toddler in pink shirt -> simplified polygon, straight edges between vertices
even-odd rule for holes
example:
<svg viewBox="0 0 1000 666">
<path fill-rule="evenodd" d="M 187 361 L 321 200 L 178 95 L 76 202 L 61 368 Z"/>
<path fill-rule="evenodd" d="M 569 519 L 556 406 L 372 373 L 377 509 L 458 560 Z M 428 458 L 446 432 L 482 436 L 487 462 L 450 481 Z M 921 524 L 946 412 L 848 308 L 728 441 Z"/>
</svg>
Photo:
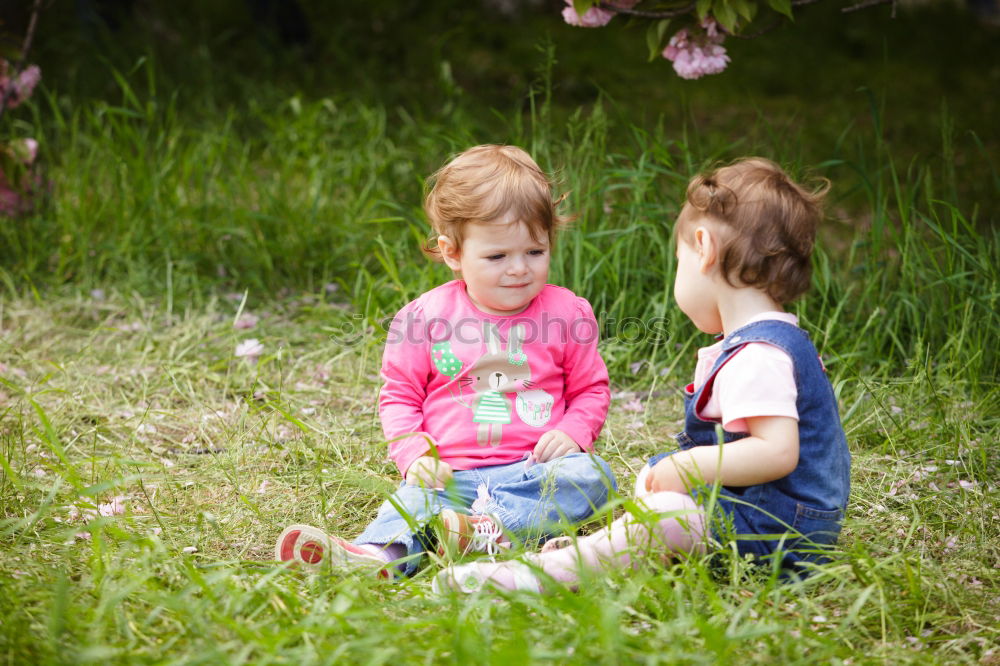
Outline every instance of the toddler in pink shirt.
<svg viewBox="0 0 1000 666">
<path fill-rule="evenodd" d="M 390 455 L 404 481 L 383 505 L 372 523 L 352 543 L 307 525 L 291 525 L 282 532 L 275 546 L 276 559 L 311 567 L 367 568 L 384 576 L 415 573 L 425 552 L 460 554 L 510 547 L 512 539 L 529 543 L 540 541 L 589 516 L 604 503 L 615 484 L 609 465 L 592 452 L 607 414 L 610 397 L 607 369 L 597 350 L 598 326 L 589 303 L 566 289 L 547 284 L 551 248 L 563 219 L 557 214 L 549 180 L 526 152 L 513 146 L 483 145 L 464 151 L 436 173 L 424 205 L 436 235 L 424 252 L 451 267 L 460 278 L 428 291 L 401 309 L 390 326 L 383 356 L 379 413 Z"/>
</svg>

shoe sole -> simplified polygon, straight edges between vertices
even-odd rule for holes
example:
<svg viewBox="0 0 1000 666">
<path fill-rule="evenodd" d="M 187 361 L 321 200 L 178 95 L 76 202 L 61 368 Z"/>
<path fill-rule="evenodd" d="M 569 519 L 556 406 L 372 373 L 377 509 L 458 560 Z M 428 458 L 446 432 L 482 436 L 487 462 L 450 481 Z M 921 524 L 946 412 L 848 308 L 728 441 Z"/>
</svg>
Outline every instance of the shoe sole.
<svg viewBox="0 0 1000 666">
<path fill-rule="evenodd" d="M 317 572 L 325 569 L 376 570 L 379 578 L 390 578 L 391 574 L 386 568 L 386 562 L 376 556 L 351 551 L 347 548 L 350 544 L 336 537 L 331 537 L 321 530 L 310 525 L 291 525 L 284 529 L 275 544 L 275 560 L 282 562 L 291 562 L 300 567 L 310 571 Z"/>
</svg>

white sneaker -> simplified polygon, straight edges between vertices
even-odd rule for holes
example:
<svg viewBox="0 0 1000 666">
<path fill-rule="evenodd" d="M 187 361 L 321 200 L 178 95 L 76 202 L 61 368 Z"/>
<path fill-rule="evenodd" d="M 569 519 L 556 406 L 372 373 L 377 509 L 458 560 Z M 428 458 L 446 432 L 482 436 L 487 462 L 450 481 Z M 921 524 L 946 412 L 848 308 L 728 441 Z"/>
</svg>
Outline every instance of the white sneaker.
<svg viewBox="0 0 1000 666">
<path fill-rule="evenodd" d="M 504 535 L 502 522 L 495 515 L 483 514 L 465 514 L 446 507 L 440 514 L 443 525 L 442 537 L 438 550 L 439 555 L 463 556 L 472 553 L 486 553 L 492 556 L 510 547 L 510 542 Z"/>
</svg>

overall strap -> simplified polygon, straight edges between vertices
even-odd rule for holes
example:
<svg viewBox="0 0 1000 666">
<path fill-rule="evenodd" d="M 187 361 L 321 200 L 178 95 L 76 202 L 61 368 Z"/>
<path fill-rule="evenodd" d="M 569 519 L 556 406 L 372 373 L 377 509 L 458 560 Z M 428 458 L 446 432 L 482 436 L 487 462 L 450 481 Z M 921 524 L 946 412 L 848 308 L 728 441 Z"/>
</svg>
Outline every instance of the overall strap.
<svg viewBox="0 0 1000 666">
<path fill-rule="evenodd" d="M 718 373 L 737 353 L 743 349 L 744 345 L 738 345 L 727 350 L 723 347 L 723 351 L 717 359 L 694 399 L 692 405 L 693 414 L 700 419 L 699 415 L 710 398 L 716 377 Z"/>
</svg>

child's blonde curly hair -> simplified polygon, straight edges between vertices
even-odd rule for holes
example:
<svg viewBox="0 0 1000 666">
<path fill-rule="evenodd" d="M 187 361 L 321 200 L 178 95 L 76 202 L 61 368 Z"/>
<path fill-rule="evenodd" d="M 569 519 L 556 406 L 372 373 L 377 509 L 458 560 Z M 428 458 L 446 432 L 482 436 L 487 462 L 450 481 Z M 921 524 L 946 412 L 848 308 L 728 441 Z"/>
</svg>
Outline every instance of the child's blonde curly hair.
<svg viewBox="0 0 1000 666">
<path fill-rule="evenodd" d="M 429 189 L 424 201 L 424 208 L 435 233 L 422 250 L 435 261 L 442 261 L 441 253 L 436 243 L 437 237 L 443 235 L 450 239 L 457 249 L 461 249 L 464 228 L 467 223 L 520 222 L 526 224 L 533 241 L 545 237 L 552 246 L 557 232 L 570 220 L 557 214 L 557 206 L 566 196 L 553 201 L 551 180 L 524 150 L 514 146 L 486 144 L 468 149 L 454 158 L 432 176 L 428 182 Z"/>
<path fill-rule="evenodd" d="M 812 269 L 811 260 L 818 225 L 823 216 L 822 204 L 830 183 L 823 179 L 811 190 L 796 183 L 775 163 L 764 158 L 750 157 L 695 177 L 688 186 L 685 205 L 674 228 L 678 239 L 688 240 L 697 219 L 706 217 L 722 225 L 719 265 L 723 276 L 732 286 L 753 286 L 761 289 L 780 304 L 788 303 L 806 292 L 810 286 Z"/>
</svg>

